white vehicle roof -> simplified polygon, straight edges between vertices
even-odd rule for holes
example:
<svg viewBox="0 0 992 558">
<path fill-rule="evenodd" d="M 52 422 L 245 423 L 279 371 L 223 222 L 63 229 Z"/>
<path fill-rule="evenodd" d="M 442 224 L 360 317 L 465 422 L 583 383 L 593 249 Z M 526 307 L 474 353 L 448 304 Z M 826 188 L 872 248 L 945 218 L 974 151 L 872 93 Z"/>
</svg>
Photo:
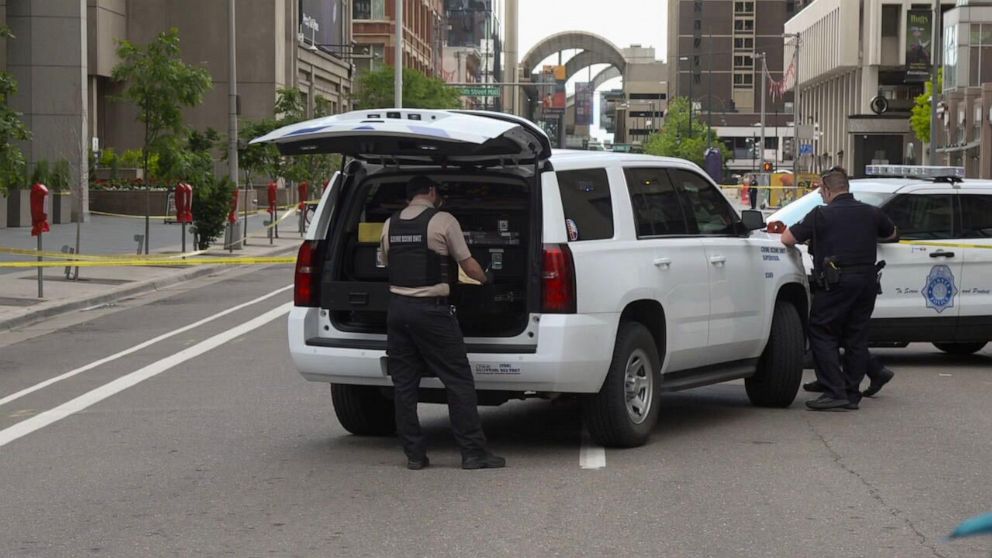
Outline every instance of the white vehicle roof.
<svg viewBox="0 0 992 558">
<path fill-rule="evenodd" d="M 564 170 L 579 169 L 600 166 L 611 166 L 615 164 L 645 164 L 658 165 L 671 168 L 683 168 L 702 173 L 702 169 L 690 161 L 677 158 L 640 154 L 621 153 L 605 151 L 598 151 L 559 149 L 553 149 L 551 160 L 556 170 Z"/>
<path fill-rule="evenodd" d="M 979 179 L 964 179 L 959 182 L 950 182 L 908 178 L 868 178 L 864 179 L 851 179 L 851 185 L 852 191 L 860 191 L 886 193 L 909 193 L 925 189 L 929 191 L 936 189 L 946 188 L 949 192 L 956 191 L 965 191 L 975 189 L 992 189 L 992 181 Z"/>
</svg>

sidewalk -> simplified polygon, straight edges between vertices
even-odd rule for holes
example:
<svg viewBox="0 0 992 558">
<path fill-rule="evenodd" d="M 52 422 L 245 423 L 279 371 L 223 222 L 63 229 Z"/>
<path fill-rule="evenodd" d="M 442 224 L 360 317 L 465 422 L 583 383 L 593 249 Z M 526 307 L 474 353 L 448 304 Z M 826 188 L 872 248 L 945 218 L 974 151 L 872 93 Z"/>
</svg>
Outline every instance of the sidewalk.
<svg viewBox="0 0 992 558">
<path fill-rule="evenodd" d="M 44 299 L 37 298 L 37 268 L 0 268 L 0 332 L 57 315 L 143 293 L 214 272 L 223 265 L 197 265 L 179 267 L 157 266 L 127 267 L 80 267 L 78 280 L 66 280 L 63 266 L 44 268 Z M 144 220 L 94 215 L 91 221 L 81 225 L 81 253 L 88 255 L 137 254 L 138 243 L 133 239 L 134 234 L 144 234 Z M 265 215 L 253 215 L 248 218 L 248 246 L 231 254 L 223 248 L 223 237 L 212 246 L 208 255 L 212 257 L 253 257 L 292 254 L 299 247 L 301 240 L 295 215 L 287 218 L 280 226 L 280 237 L 270 245 L 264 227 Z M 180 252 L 180 225 L 151 220 L 150 255 Z M 44 235 L 44 251 L 59 252 L 63 245 L 74 246 L 77 224 L 51 225 L 51 232 Z M 36 249 L 36 238 L 30 236 L 30 228 L 0 228 L 0 247 L 30 249 Z M 30 257 L 0 254 L 0 261 L 31 261 Z M 187 238 L 187 251 L 194 251 L 192 235 Z"/>
</svg>

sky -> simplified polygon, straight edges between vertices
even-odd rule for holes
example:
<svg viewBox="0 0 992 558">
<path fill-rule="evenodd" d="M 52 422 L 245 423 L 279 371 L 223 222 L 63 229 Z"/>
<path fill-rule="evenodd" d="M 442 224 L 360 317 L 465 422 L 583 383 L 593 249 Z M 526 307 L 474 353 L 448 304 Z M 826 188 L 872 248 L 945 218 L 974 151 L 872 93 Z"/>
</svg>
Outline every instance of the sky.
<svg viewBox="0 0 992 558">
<path fill-rule="evenodd" d="M 668 0 L 519 0 L 519 53 L 520 59 L 537 43 L 548 36 L 559 32 L 577 30 L 595 33 L 611 41 L 619 48 L 637 44 L 654 47 L 657 60 L 666 58 Z M 594 100 L 594 112 L 595 124 L 590 133 L 601 140 L 613 139 L 599 127 L 599 95 Z M 621 82 L 617 79 L 606 82 L 600 91 L 619 87 Z M 593 75 L 604 66 L 597 66 L 591 71 Z M 571 92 L 575 78 L 567 87 Z M 498 7 L 502 10 L 502 2 L 497 2 Z"/>
</svg>

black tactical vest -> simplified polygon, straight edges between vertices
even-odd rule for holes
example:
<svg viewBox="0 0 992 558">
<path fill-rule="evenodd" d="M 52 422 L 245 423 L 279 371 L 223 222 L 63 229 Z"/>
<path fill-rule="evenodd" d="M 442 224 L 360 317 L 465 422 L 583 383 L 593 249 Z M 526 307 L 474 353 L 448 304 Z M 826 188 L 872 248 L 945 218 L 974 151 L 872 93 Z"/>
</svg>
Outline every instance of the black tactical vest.
<svg viewBox="0 0 992 558">
<path fill-rule="evenodd" d="M 428 224 L 438 212 L 436 208 L 427 208 L 414 219 L 406 220 L 400 219 L 401 211 L 392 216 L 389 223 L 388 254 L 388 271 L 389 285 L 410 288 L 426 287 L 448 282 L 448 265 L 447 258 L 436 252 L 429 249 L 428 240 Z"/>
</svg>

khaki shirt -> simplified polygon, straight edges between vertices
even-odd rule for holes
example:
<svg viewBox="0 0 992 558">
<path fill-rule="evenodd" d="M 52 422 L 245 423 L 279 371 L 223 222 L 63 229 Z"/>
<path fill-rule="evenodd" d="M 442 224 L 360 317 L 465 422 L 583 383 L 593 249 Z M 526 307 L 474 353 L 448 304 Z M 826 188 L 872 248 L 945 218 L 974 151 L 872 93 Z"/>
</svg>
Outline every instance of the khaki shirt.
<svg viewBox="0 0 992 558">
<path fill-rule="evenodd" d="M 466 243 L 459 222 L 448 212 L 439 212 L 428 222 L 428 248 L 445 257 L 450 256 L 458 263 L 462 262 L 471 257 L 471 253 Z M 390 292 L 400 295 L 414 297 L 444 297 L 450 295 L 450 286 L 444 282 L 427 287 L 409 288 L 404 287 L 390 286 Z M 401 211 L 400 217 L 405 220 L 414 219 L 431 206 L 422 202 L 413 202 Z M 384 224 L 380 240 L 383 263 L 388 266 L 389 232 L 389 218 Z M 450 273 L 457 273 L 457 269 L 451 269 Z"/>
</svg>

